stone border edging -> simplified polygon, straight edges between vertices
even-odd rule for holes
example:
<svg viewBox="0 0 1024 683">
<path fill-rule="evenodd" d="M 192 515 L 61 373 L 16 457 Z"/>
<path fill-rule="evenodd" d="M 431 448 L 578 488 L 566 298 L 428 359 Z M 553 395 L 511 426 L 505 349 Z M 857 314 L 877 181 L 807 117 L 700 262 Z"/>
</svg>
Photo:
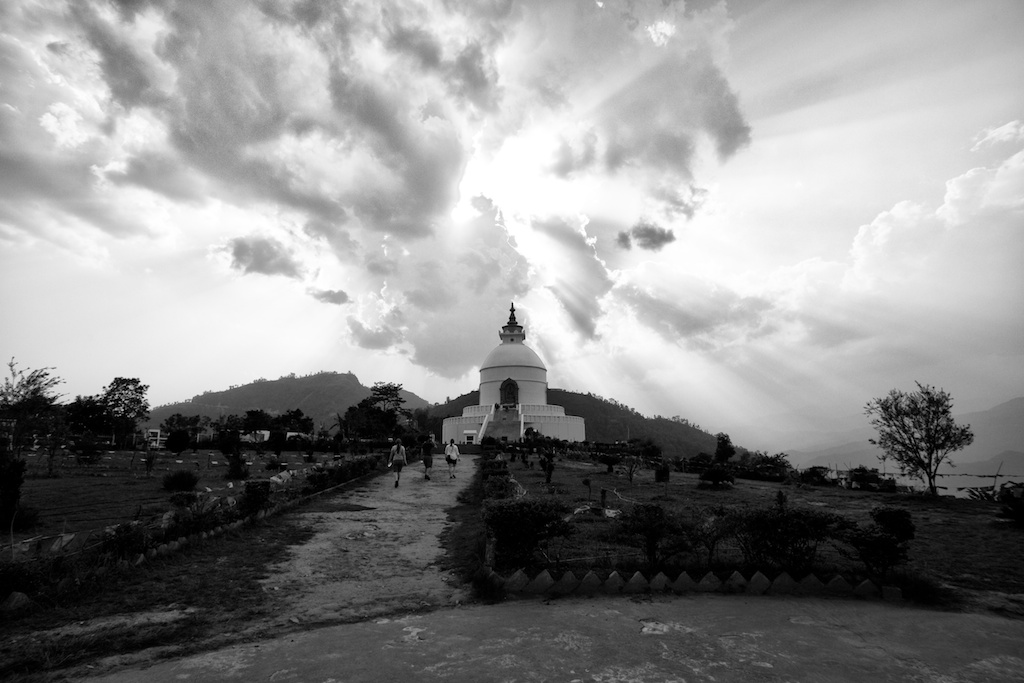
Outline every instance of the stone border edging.
<svg viewBox="0 0 1024 683">
<path fill-rule="evenodd" d="M 699 581 L 694 581 L 685 570 L 673 581 L 661 571 L 649 581 L 639 570 L 626 580 L 614 570 L 603 582 L 593 571 L 589 571 L 580 579 L 569 569 L 556 581 L 545 568 L 531 579 L 521 568 L 506 579 L 491 569 L 484 580 L 491 588 L 504 590 L 507 594 L 519 596 L 541 596 L 552 597 L 572 595 L 667 593 L 720 593 L 753 595 L 842 596 L 898 602 L 903 600 L 902 589 L 892 586 L 879 586 L 867 578 L 854 586 L 838 574 L 825 584 L 812 573 L 798 582 L 784 571 L 773 581 L 758 570 L 749 580 L 735 570 L 724 582 L 709 570 Z"/>
</svg>

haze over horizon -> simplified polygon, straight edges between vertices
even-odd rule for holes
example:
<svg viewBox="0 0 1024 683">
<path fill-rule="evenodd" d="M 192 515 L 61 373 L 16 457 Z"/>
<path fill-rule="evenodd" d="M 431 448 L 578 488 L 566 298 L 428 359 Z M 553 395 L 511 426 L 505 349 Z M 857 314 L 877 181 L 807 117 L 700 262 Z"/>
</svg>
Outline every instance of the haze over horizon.
<svg viewBox="0 0 1024 683">
<path fill-rule="evenodd" d="M 67 396 L 96 394 L 116 376 L 139 377 L 157 406 L 254 380 L 327 370 L 353 372 L 365 383 L 395 381 L 433 403 L 476 389 L 478 365 L 495 344 L 512 300 L 532 346 L 546 362 L 551 386 L 613 398 L 649 415 L 680 416 L 758 449 L 765 430 L 841 429 L 872 398 L 921 380 L 951 392 L 956 413 L 982 411 L 1024 393 L 1024 40 L 1024 3 L 1005 1 L 911 3 L 869 2 L 500 2 L 116 1 L 94 3 L 18 0 L 0 5 L 0 303 L 4 312 L 1 352 L 24 368 L 53 367 Z"/>
</svg>

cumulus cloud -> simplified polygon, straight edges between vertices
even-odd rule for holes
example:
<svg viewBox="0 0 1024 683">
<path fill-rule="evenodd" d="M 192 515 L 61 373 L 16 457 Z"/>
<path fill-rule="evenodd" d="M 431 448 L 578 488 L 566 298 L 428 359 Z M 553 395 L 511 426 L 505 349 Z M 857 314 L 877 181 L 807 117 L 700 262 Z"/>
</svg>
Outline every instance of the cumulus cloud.
<svg viewBox="0 0 1024 683">
<path fill-rule="evenodd" d="M 401 329 L 391 326 L 383 325 L 371 328 L 352 316 L 347 319 L 349 329 L 354 341 L 363 348 L 377 350 L 385 350 L 399 343 L 402 339 Z"/>
<path fill-rule="evenodd" d="M 634 285 L 626 285 L 616 288 L 614 296 L 632 310 L 637 320 L 661 334 L 666 340 L 689 345 L 697 349 L 711 350 L 730 345 L 742 340 L 767 334 L 773 329 L 768 315 L 772 308 L 772 302 L 762 297 L 741 296 L 723 287 L 694 278 L 687 277 L 673 283 L 673 292 L 650 290 Z"/>
<path fill-rule="evenodd" d="M 1002 143 L 1012 143 L 1024 141 L 1024 121 L 1015 120 L 998 127 L 986 129 L 976 137 L 971 151 L 978 151 L 986 147 Z"/>
<path fill-rule="evenodd" d="M 289 278 L 300 279 L 304 273 L 301 265 L 288 248 L 278 240 L 268 237 L 254 236 L 252 237 L 240 237 L 230 240 L 226 247 L 231 257 L 231 267 L 248 274 L 253 273 L 268 275 L 282 275 Z"/>
<path fill-rule="evenodd" d="M 311 288 L 310 291 L 311 296 L 320 302 L 337 305 L 345 304 L 350 302 L 350 298 L 346 292 L 342 290 L 328 290 Z"/>
<path fill-rule="evenodd" d="M 634 241 L 638 248 L 653 251 L 660 251 L 663 247 L 676 239 L 673 231 L 648 222 L 640 221 L 628 231 L 622 231 L 618 234 L 617 242 L 623 249 L 631 249 Z"/>
</svg>

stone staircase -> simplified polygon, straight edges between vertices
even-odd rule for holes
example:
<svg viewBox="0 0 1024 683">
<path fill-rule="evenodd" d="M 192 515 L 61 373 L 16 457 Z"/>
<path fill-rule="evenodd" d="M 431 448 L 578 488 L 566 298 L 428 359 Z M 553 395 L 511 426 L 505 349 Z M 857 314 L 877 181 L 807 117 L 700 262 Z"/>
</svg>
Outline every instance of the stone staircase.
<svg viewBox="0 0 1024 683">
<path fill-rule="evenodd" d="M 491 414 L 490 419 L 486 425 L 481 439 L 489 436 L 494 438 L 498 441 L 506 440 L 510 442 L 518 441 L 521 437 L 520 429 L 521 425 L 520 412 L 517 406 L 502 406 Z"/>
</svg>

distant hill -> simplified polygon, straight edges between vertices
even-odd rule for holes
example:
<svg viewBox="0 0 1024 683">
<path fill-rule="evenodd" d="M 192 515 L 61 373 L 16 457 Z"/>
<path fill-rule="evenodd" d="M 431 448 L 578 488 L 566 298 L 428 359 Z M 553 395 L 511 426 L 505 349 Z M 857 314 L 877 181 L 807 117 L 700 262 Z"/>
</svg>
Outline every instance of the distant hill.
<svg viewBox="0 0 1024 683">
<path fill-rule="evenodd" d="M 316 426 L 333 424 L 336 413 L 343 413 L 351 406 L 371 395 L 371 389 L 363 385 L 353 373 L 322 372 L 302 377 L 284 377 L 277 380 L 262 380 L 221 391 L 209 392 L 193 397 L 191 400 L 157 407 L 150 410 L 150 418 L 144 427 L 155 428 L 170 415 L 177 413 L 187 416 L 200 415 L 215 419 L 221 415 L 244 415 L 246 410 L 261 409 L 273 415 L 297 408 L 313 419 Z M 429 403 L 414 393 L 402 390 L 401 394 L 406 402 L 404 407 L 408 409 L 427 408 Z"/>
<path fill-rule="evenodd" d="M 661 446 L 666 456 L 690 457 L 702 451 L 714 454 L 716 446 L 716 437 L 682 422 L 661 418 L 648 418 L 622 405 L 587 394 L 582 394 L 559 389 L 548 389 L 548 402 L 565 408 L 566 414 L 584 418 L 586 425 L 586 436 L 588 441 L 609 443 L 634 438 L 650 438 Z M 433 416 L 441 417 L 460 416 L 465 407 L 478 404 L 479 392 L 473 391 L 430 409 Z"/>
<path fill-rule="evenodd" d="M 953 416 L 958 424 L 969 424 L 975 437 L 972 445 L 952 455 L 951 460 L 958 465 L 960 471 L 988 475 L 993 475 L 1001 462 L 1006 461 L 1002 472 L 1024 473 L 1024 465 L 1017 456 L 1024 452 L 1024 396 L 996 406 L 988 410 Z M 841 442 L 830 446 L 801 451 L 797 450 L 789 451 L 791 463 L 801 467 L 820 465 L 832 465 L 840 468 L 860 466 L 879 467 L 879 449 L 867 441 L 876 435 L 874 430 L 869 427 L 850 434 L 855 440 Z"/>
</svg>

